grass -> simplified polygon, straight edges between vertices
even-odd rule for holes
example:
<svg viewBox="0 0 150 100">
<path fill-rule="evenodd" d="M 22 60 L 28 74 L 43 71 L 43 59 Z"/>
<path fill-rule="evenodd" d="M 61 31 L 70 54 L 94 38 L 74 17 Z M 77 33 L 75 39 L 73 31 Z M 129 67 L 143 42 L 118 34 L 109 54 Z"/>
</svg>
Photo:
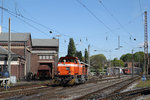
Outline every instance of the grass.
<svg viewBox="0 0 150 100">
<path fill-rule="evenodd" d="M 143 81 L 141 80 L 136 86 L 136 88 L 145 87 L 150 87 L 150 80 Z"/>
</svg>

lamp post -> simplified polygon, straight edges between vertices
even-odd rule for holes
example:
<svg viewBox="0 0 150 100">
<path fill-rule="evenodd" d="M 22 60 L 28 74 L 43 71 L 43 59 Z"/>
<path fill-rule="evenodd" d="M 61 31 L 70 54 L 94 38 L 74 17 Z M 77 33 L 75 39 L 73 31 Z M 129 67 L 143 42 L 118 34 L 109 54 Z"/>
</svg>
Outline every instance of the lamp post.
<svg viewBox="0 0 150 100">
<path fill-rule="evenodd" d="M 90 43 L 88 46 L 88 66 L 89 64 L 88 68 L 88 72 L 90 75 Z"/>
</svg>

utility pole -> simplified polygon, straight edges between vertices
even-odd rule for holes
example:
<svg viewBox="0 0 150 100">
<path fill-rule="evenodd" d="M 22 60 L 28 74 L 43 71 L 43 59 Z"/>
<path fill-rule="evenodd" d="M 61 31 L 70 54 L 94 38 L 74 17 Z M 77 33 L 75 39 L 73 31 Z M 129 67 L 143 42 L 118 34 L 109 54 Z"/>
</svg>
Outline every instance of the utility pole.
<svg viewBox="0 0 150 100">
<path fill-rule="evenodd" d="M 2 0 L 2 4 L 1 7 L 2 5 L 1 14 L 1 32 L 2 34 L 3 24 L 3 0 Z"/>
<path fill-rule="evenodd" d="M 90 45 L 88 45 L 88 66 L 89 64 L 88 68 L 88 72 L 90 75 Z"/>
<path fill-rule="evenodd" d="M 133 56 L 133 48 L 132 50 L 132 78 L 134 75 L 134 64 L 133 59 L 134 61 Z"/>
<path fill-rule="evenodd" d="M 117 50 L 119 50 L 122 46 L 120 44 L 120 36 L 118 36 L 118 48 L 114 49 Z"/>
<path fill-rule="evenodd" d="M 118 48 L 120 48 L 120 36 L 118 36 Z"/>
<path fill-rule="evenodd" d="M 148 38 L 147 25 L 147 11 L 145 11 L 144 14 L 145 18 L 144 23 L 144 69 L 143 67 L 144 71 L 144 76 L 146 74 L 147 77 L 148 73 Z"/>
<path fill-rule="evenodd" d="M 10 32 L 11 28 L 11 19 L 9 17 L 9 29 L 8 42 L 8 69 L 7 69 L 9 73 L 10 77 L 11 75 L 11 30 Z"/>
</svg>

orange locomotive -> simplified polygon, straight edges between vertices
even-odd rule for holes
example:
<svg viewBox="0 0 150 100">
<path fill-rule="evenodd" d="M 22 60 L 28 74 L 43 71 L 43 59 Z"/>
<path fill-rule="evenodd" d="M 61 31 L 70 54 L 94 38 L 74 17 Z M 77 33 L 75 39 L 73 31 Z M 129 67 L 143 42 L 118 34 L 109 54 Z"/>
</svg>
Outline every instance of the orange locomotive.
<svg viewBox="0 0 150 100">
<path fill-rule="evenodd" d="M 87 81 L 87 69 L 88 65 L 84 63 L 81 63 L 77 57 L 69 57 L 65 56 L 67 57 L 61 57 L 58 63 L 57 70 L 57 75 L 55 75 L 55 82 L 59 83 L 60 84 L 70 84 L 83 83 L 86 81 Z"/>
</svg>

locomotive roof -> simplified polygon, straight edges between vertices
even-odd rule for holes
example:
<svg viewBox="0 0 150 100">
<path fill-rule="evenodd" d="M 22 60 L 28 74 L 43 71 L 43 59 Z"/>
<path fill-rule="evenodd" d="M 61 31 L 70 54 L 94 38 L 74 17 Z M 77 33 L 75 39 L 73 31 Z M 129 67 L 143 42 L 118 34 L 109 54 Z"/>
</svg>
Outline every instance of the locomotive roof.
<svg viewBox="0 0 150 100">
<path fill-rule="evenodd" d="M 59 57 L 61 58 L 59 59 L 68 58 L 78 59 L 78 57 L 67 56 L 65 57 Z"/>
</svg>

